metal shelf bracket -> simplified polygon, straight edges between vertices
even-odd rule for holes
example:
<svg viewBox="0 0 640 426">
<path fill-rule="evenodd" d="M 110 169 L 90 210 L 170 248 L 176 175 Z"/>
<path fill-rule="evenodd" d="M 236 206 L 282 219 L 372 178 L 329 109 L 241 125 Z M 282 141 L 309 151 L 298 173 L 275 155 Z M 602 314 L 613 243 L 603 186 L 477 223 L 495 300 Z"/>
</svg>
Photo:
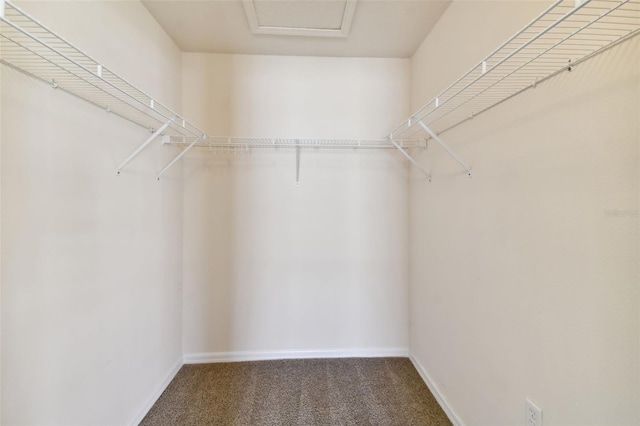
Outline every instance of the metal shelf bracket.
<svg viewBox="0 0 640 426">
<path fill-rule="evenodd" d="M 431 181 L 431 175 L 411 157 L 411 155 L 406 152 L 404 148 L 397 143 L 393 138 L 394 137 L 390 136 L 389 141 L 419 170 L 428 180 L 429 181 Z"/>
<path fill-rule="evenodd" d="M 158 129 L 152 133 L 152 135 L 146 140 L 137 148 L 118 166 L 117 171 L 118 176 L 124 167 L 131 161 L 154 140 L 170 125 L 175 121 L 175 118 L 168 121 Z"/>
<path fill-rule="evenodd" d="M 201 140 L 202 140 L 206 139 L 206 135 L 204 135 L 200 138 L 196 138 L 184 149 L 172 160 L 159 172 L 157 176 L 157 180 L 160 180 L 160 177 L 167 171 L 179 160 L 194 146 Z"/>
<path fill-rule="evenodd" d="M 434 140 L 454 159 L 466 170 L 468 177 L 472 177 L 472 172 L 470 167 L 450 148 L 449 148 L 447 144 L 427 126 L 423 122 L 419 120 L 417 122 L 430 136 Z"/>
</svg>

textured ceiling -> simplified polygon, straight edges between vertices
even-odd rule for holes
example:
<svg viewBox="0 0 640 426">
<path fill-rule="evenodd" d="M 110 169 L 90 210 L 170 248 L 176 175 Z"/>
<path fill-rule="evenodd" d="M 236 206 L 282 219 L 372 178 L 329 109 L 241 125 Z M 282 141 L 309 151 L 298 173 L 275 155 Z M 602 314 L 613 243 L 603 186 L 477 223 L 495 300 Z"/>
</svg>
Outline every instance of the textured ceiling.
<svg viewBox="0 0 640 426">
<path fill-rule="evenodd" d="M 413 0 L 409 1 L 383 0 L 361 0 L 356 3 L 355 12 L 348 37 L 335 37 L 331 38 L 258 34 L 253 34 L 241 0 L 143 0 L 144 5 L 184 52 L 197 52 L 313 56 L 392 57 L 406 58 L 411 56 L 449 5 L 450 1 Z M 342 0 L 254 0 L 254 4 L 259 24 L 276 27 L 291 26 L 335 29 L 339 28 L 346 2 Z"/>
</svg>

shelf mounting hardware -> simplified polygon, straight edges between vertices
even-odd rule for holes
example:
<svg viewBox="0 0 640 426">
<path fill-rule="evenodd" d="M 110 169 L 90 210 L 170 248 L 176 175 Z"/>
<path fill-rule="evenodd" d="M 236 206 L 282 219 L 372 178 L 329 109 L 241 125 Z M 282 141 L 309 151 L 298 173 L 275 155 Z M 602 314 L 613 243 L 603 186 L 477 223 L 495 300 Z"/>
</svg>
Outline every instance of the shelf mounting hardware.
<svg viewBox="0 0 640 426">
<path fill-rule="evenodd" d="M 443 142 L 441 138 L 420 120 L 416 121 L 430 136 L 434 140 L 454 159 L 466 170 L 468 177 L 472 177 L 472 172 L 470 167 L 452 150 Z"/>
<path fill-rule="evenodd" d="M 389 140 L 393 145 L 396 148 L 419 170 L 428 180 L 429 181 L 431 181 L 431 175 L 411 157 L 411 155 L 406 152 L 393 138 L 394 137 L 390 136 Z"/>
<path fill-rule="evenodd" d="M 179 160 L 194 146 L 201 140 L 202 140 L 206 139 L 206 135 L 201 136 L 203 137 L 198 138 L 194 138 L 194 140 L 184 149 L 172 160 L 159 172 L 157 176 L 157 180 L 160 180 L 160 177 L 169 169 Z"/>
<path fill-rule="evenodd" d="M 145 148 L 154 140 L 170 125 L 175 121 L 175 118 L 168 121 L 164 124 L 158 129 L 134 151 L 119 165 L 117 170 L 117 174 L 120 174 L 122 169 L 132 160 Z"/>
</svg>

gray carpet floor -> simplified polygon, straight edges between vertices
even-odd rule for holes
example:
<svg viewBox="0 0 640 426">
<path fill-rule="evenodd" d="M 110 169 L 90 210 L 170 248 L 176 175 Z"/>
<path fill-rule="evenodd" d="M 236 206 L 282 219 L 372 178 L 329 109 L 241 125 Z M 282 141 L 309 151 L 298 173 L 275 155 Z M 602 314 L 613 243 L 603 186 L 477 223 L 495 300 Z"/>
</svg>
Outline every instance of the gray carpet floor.
<svg viewBox="0 0 640 426">
<path fill-rule="evenodd" d="M 341 359 L 319 359 L 285 360 L 189 365 L 184 365 L 140 425 L 392 425 L 447 425 L 451 424 L 408 358 L 345 358 Z"/>
</svg>

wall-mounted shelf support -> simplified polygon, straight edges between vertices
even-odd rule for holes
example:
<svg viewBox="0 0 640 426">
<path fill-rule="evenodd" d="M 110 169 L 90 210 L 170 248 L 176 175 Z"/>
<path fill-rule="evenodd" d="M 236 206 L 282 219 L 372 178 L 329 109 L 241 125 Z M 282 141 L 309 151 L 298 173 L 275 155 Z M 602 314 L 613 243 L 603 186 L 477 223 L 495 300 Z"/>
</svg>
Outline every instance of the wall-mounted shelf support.
<svg viewBox="0 0 640 426">
<path fill-rule="evenodd" d="M 431 180 L 431 175 L 423 168 L 404 150 L 402 146 L 401 146 L 391 137 L 390 136 L 389 141 L 410 161 L 430 182 Z"/>
<path fill-rule="evenodd" d="M 160 180 L 160 177 L 168 170 L 179 160 L 194 146 L 201 140 L 202 140 L 206 139 L 206 135 L 204 135 L 200 138 L 196 138 L 184 149 L 172 160 L 159 172 L 157 176 L 157 180 Z"/>
<path fill-rule="evenodd" d="M 427 126 L 421 121 L 418 121 L 418 123 L 432 139 L 436 141 L 450 156 L 454 159 L 466 170 L 468 177 L 472 176 L 471 168 L 451 149 L 443 142 L 441 138 L 437 135 Z"/>
<path fill-rule="evenodd" d="M 120 174 L 121 170 L 131 161 L 154 140 L 159 136 L 160 136 L 163 131 L 175 121 L 175 118 L 168 121 L 158 129 L 152 133 L 152 135 L 146 140 L 136 149 L 119 165 L 117 170 L 117 174 Z"/>
<path fill-rule="evenodd" d="M 296 146 L 296 177 L 295 184 L 296 186 L 300 186 L 300 146 Z"/>
</svg>

